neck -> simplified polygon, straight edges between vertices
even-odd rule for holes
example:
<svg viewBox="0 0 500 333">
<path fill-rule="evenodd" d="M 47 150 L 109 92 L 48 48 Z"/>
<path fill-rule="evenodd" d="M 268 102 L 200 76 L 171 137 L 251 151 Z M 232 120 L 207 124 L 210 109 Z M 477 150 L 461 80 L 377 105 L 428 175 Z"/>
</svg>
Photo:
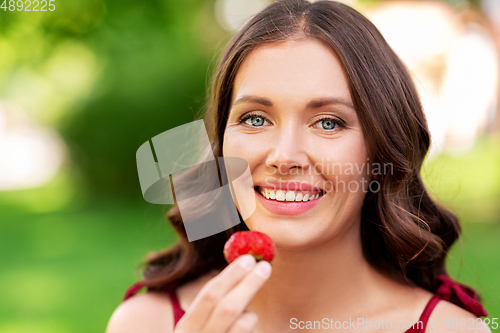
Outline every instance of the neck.
<svg viewBox="0 0 500 333">
<path fill-rule="evenodd" d="M 259 314 L 273 313 L 273 323 L 261 324 L 265 327 L 283 327 L 283 323 L 289 323 L 291 318 L 299 318 L 299 320 L 313 320 L 318 319 L 320 315 L 350 318 L 354 318 L 358 315 L 364 317 L 369 313 L 375 311 L 374 306 L 382 303 L 389 290 L 396 290 L 403 287 L 375 270 L 365 259 L 362 252 L 358 222 L 349 230 L 329 242 L 305 249 L 278 249 L 277 255 L 272 264 L 273 270 L 270 278 L 256 295 L 248 308 Z M 258 316 L 265 319 L 271 316 Z"/>
</svg>

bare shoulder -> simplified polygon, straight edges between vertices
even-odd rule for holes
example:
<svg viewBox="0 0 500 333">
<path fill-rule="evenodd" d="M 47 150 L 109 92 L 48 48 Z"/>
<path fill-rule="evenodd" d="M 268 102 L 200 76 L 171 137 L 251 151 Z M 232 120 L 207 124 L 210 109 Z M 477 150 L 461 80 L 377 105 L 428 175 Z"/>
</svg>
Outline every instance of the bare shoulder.
<svg viewBox="0 0 500 333">
<path fill-rule="evenodd" d="M 173 307 L 170 298 L 167 294 L 154 292 L 147 292 L 145 293 L 136 295 L 121 303 L 113 313 L 107 325 L 106 333 L 139 333 L 143 332 L 154 333 L 168 333 L 174 331 Z M 208 281 L 220 272 L 214 270 L 204 275 L 177 288 L 176 292 L 182 309 L 186 311 L 200 290 Z"/>
<path fill-rule="evenodd" d="M 158 333 L 162 332 L 166 333 L 173 332 L 174 322 L 172 305 L 169 297 L 165 294 L 153 292 L 147 292 L 145 293 L 136 295 L 121 303 L 113 313 L 107 325 L 106 333 L 134 333 L 145 332 Z"/>
<path fill-rule="evenodd" d="M 491 333 L 491 331 L 485 323 L 472 313 L 446 300 L 440 300 L 431 314 L 426 332 L 427 333 L 436 333 L 457 332 Z"/>
</svg>

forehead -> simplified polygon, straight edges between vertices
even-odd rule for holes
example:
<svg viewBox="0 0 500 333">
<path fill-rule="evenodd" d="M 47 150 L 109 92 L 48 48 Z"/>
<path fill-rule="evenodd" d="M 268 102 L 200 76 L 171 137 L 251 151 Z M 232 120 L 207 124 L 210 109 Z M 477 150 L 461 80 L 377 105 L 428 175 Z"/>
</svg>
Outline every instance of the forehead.
<svg viewBox="0 0 500 333">
<path fill-rule="evenodd" d="M 241 95 L 254 95 L 265 96 L 276 99 L 280 97 L 296 101 L 303 99 L 311 99 L 311 96 L 332 96 L 350 100 L 350 93 L 346 75 L 338 57 L 332 49 L 320 40 L 308 38 L 260 45 L 250 52 L 243 61 L 236 75 L 231 103 Z"/>
</svg>

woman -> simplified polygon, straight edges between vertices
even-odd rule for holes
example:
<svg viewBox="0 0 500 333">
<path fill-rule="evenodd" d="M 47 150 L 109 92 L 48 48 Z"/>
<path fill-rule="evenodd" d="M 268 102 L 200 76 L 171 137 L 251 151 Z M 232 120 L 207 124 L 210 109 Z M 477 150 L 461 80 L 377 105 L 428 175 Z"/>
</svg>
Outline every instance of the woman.
<svg viewBox="0 0 500 333">
<path fill-rule="evenodd" d="M 444 264 L 445 255 L 461 230 L 455 216 L 430 198 L 421 180 L 420 169 L 430 143 L 428 128 L 414 85 L 404 66 L 374 26 L 354 9 L 333 1 L 284 0 L 272 3 L 250 20 L 234 37 L 223 55 L 214 79 L 210 105 L 206 116 L 215 156 L 236 156 L 248 161 L 256 191 L 257 209 L 248 219 L 226 232 L 188 243 L 176 205 L 166 214 L 181 238 L 173 249 L 147 257 L 144 280 L 131 287 L 109 322 L 107 332 L 286 332 L 301 328 L 367 332 L 388 328 L 398 332 L 439 332 L 468 329 L 453 324 L 453 318 L 477 325 L 477 317 L 486 315 L 473 290 L 448 279 Z M 257 263 L 247 254 L 228 266 L 224 261 L 222 248 L 229 235 L 238 230 L 262 231 L 274 240 L 277 254 L 271 265 L 264 261 Z M 148 287 L 148 293 L 130 297 L 144 286 Z M 409 328 L 420 319 L 420 325 Z"/>
</svg>

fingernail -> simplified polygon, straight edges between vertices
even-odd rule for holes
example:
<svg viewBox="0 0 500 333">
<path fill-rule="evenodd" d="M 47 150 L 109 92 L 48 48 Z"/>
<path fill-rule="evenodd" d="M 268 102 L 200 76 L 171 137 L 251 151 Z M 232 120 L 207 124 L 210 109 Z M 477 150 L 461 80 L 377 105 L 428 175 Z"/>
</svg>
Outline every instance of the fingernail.
<svg viewBox="0 0 500 333">
<path fill-rule="evenodd" d="M 269 262 L 266 261 L 262 261 L 258 263 L 255 269 L 257 274 L 260 276 L 264 278 L 268 278 L 270 276 L 271 270 L 271 266 Z"/>
<path fill-rule="evenodd" d="M 245 268 L 249 268 L 255 261 L 254 257 L 250 255 L 246 254 L 247 255 L 244 255 L 239 258 L 238 259 L 238 263 L 240 267 Z"/>
</svg>

